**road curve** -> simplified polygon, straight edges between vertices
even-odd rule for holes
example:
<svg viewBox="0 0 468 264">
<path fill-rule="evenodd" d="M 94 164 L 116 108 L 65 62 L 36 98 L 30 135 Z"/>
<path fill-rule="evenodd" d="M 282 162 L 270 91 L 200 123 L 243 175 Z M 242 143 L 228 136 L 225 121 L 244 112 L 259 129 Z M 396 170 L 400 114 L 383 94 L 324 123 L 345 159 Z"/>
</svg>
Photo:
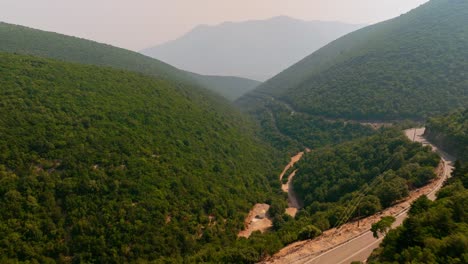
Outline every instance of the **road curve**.
<svg viewBox="0 0 468 264">
<path fill-rule="evenodd" d="M 348 264 L 354 261 L 365 261 L 374 249 L 378 247 L 383 238 L 375 239 L 371 231 L 367 231 L 350 240 L 318 255 L 303 256 L 294 260 L 289 259 L 288 263 L 317 264 Z M 424 128 L 420 128 L 416 129 L 410 129 L 405 131 L 405 134 L 409 139 L 429 146 L 441 156 L 443 164 L 443 172 L 441 177 L 437 184 L 427 196 L 430 200 L 435 200 L 437 191 L 442 187 L 444 181 L 450 176 L 453 169 L 453 165 L 455 160 L 453 157 L 442 151 L 433 145 L 424 138 Z M 407 215 L 408 207 L 396 215 L 396 220 L 392 227 L 400 226 Z M 280 264 L 283 261 L 279 261 Z"/>
</svg>

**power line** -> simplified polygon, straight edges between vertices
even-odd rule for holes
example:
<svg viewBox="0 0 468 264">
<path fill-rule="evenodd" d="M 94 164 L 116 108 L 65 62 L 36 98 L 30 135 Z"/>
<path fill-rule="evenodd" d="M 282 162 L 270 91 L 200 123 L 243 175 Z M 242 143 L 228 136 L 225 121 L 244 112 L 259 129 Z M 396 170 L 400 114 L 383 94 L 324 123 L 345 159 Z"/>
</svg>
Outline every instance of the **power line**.
<svg viewBox="0 0 468 264">
<path fill-rule="evenodd" d="M 338 222 L 337 221 L 333 227 L 334 228 L 339 226 L 342 224 L 346 223 L 360 204 L 369 191 L 371 190 L 378 181 L 376 180 L 381 179 L 383 179 L 383 174 L 394 161 L 395 157 L 393 155 L 381 171 L 381 173 L 375 178 L 374 179 L 371 184 L 367 186 L 368 187 L 363 190 L 358 192 L 358 194 L 356 197 L 357 202 L 353 202 L 354 198 L 350 202 L 351 204 L 355 203 L 355 204 L 348 207 L 348 209 L 343 212 L 342 216 Z M 339 228 L 334 232 L 334 233 L 338 232 Z"/>
</svg>

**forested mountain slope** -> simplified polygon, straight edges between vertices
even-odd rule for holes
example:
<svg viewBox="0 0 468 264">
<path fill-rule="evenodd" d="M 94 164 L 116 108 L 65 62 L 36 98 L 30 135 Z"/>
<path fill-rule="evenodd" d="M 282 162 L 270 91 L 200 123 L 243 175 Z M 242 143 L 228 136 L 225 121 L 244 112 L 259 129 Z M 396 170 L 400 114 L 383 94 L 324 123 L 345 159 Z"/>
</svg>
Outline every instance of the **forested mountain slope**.
<svg viewBox="0 0 468 264">
<path fill-rule="evenodd" d="M 133 71 L 160 78 L 168 79 L 192 85 L 197 84 L 225 96 L 230 99 L 236 98 L 259 84 L 255 81 L 239 78 L 205 76 L 187 72 L 178 69 L 172 66 L 157 60 L 140 54 L 135 52 L 87 40 L 55 33 L 38 30 L 16 25 L 0 22 L 0 51 L 14 53 L 26 54 L 72 62 L 102 66 L 109 66 L 114 68 Z"/>
<path fill-rule="evenodd" d="M 383 263 L 468 263 L 468 158 L 466 150 L 468 146 L 466 139 L 468 132 L 467 121 L 467 111 L 460 111 L 446 116 L 431 119 L 428 124 L 429 136 L 448 147 L 453 147 L 446 150 L 459 154 L 452 177 L 448 182 L 437 194 L 437 200 L 433 202 L 425 197 L 418 199 L 412 206 L 409 216 L 405 221 L 402 226 L 389 232 L 382 243 L 380 248 L 376 249 L 370 259 L 370 263 L 378 264 Z"/>
<path fill-rule="evenodd" d="M 250 97 L 266 94 L 289 103 L 302 112 L 334 118 L 361 119 L 401 119 L 405 118 L 420 119 L 432 115 L 446 112 L 459 106 L 466 106 L 468 102 L 468 78 L 467 73 L 468 59 L 468 0 L 432 0 L 404 15 L 351 33 L 331 43 L 263 84 L 253 92 L 239 99 L 238 104 L 247 105 L 253 103 Z"/>
<path fill-rule="evenodd" d="M 338 22 L 314 21 L 305 21 L 284 16 L 262 20 L 254 20 L 238 22 L 226 22 L 214 26 L 202 25 L 198 26 L 186 34 L 175 40 L 140 51 L 144 54 L 163 61 L 182 69 L 208 75 L 233 75 L 263 81 L 272 77 L 316 50 L 339 37 L 362 27 L 362 25 L 355 25 Z"/>
<path fill-rule="evenodd" d="M 468 110 L 460 110 L 447 115 L 430 118 L 426 126 L 426 136 L 440 147 L 458 158 L 462 160 L 468 161 Z"/>
<path fill-rule="evenodd" d="M 328 120 L 324 118 L 310 115 L 306 113 L 300 113 L 296 112 L 287 104 L 273 98 L 265 99 L 266 98 L 256 97 L 255 105 L 244 106 L 243 110 L 247 112 L 258 120 L 260 124 L 262 137 L 278 149 L 288 152 L 292 155 L 305 148 L 312 149 L 328 145 L 331 145 L 371 135 L 375 132 L 370 127 L 350 122 L 343 122 L 343 120 Z"/>
<path fill-rule="evenodd" d="M 354 212 L 348 217 L 368 216 L 376 213 L 408 195 L 409 191 L 423 186 L 436 176 L 434 171 L 439 163 L 439 157 L 428 148 L 424 148 L 418 143 L 412 143 L 398 131 L 392 129 L 379 131 L 376 135 L 330 147 L 322 148 L 307 154 L 297 165 L 298 171 L 294 179 L 293 186 L 305 206 L 303 210 L 312 215 L 316 214 L 316 225 L 328 227 L 343 223 L 337 223 L 337 216 L 341 214 L 344 209 L 356 203 L 357 197 L 362 200 Z"/>
<path fill-rule="evenodd" d="M 17 261 L 92 263 L 132 262 L 148 260 L 181 262 L 183 257 L 193 254 L 209 243 L 214 247 L 233 241 L 237 231 L 243 227 L 244 217 L 253 203 L 264 200 L 272 195 L 269 180 L 276 182 L 278 177 L 271 172 L 273 167 L 277 166 L 274 151 L 255 138 L 255 128 L 252 123 L 223 102 L 215 102 L 203 92 L 194 93 L 193 88 L 131 72 L 95 66 L 87 66 L 22 55 L 0 53 L 0 213 L 0 262 Z"/>
</svg>

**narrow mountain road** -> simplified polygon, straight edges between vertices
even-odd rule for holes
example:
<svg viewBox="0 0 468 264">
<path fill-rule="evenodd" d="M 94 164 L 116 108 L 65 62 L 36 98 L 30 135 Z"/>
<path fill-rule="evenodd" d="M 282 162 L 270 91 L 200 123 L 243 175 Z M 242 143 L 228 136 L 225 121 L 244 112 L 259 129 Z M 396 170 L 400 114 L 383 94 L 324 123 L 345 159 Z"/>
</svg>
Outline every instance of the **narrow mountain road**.
<svg viewBox="0 0 468 264">
<path fill-rule="evenodd" d="M 383 213 L 369 217 L 361 222 L 367 222 L 367 224 L 361 224 L 361 231 L 364 225 L 366 229 L 362 232 L 356 234 L 356 223 L 348 223 L 340 230 L 331 230 L 327 231 L 320 237 L 309 241 L 296 243 L 285 248 L 276 255 L 263 263 L 295 263 L 338 264 L 350 263 L 353 261 L 365 261 L 373 250 L 378 247 L 383 238 L 375 239 L 369 229 L 369 225 L 378 220 L 381 216 L 388 215 L 394 215 L 396 218 L 393 228 L 399 226 L 407 216 L 407 212 L 412 201 L 423 195 L 427 195 L 429 199 L 435 200 L 437 191 L 442 187 L 444 181 L 451 175 L 455 159 L 451 156 L 434 146 L 423 137 L 425 128 L 419 128 L 417 129 L 410 129 L 405 131 L 406 136 L 410 139 L 432 147 L 442 158 L 442 163 L 438 172 L 439 176 L 438 180 L 420 189 L 413 192 L 408 200 L 384 211 Z"/>
<path fill-rule="evenodd" d="M 300 111 L 296 109 L 290 104 L 280 99 L 275 98 L 271 96 L 264 96 L 272 101 L 273 101 L 287 109 L 290 113 L 291 116 L 297 114 L 309 116 L 313 116 L 318 117 L 329 122 L 341 122 L 353 124 L 360 124 L 364 126 L 368 126 L 376 130 L 382 127 L 391 127 L 393 123 L 402 120 L 354 120 L 342 118 L 336 118 L 317 115 L 310 114 Z M 276 122 L 276 120 L 273 121 Z"/>
</svg>

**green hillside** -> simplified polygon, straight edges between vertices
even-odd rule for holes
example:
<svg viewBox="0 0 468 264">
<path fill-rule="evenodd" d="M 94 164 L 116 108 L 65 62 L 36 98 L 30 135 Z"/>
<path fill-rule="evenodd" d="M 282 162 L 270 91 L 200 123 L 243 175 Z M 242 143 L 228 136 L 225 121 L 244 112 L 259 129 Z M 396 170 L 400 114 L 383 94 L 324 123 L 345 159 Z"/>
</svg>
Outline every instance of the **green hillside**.
<svg viewBox="0 0 468 264">
<path fill-rule="evenodd" d="M 272 195 L 269 181 L 277 182 L 277 174 L 271 172 L 279 167 L 273 151 L 255 138 L 256 129 L 251 122 L 222 102 L 216 103 L 202 92 L 194 93 L 192 88 L 138 74 L 110 68 L 73 64 L 28 56 L 0 53 L 0 209 L 0 262 L 30 261 L 34 263 L 114 263 L 169 260 L 181 263 L 182 257 L 197 253 L 206 243 L 216 247 L 235 240 L 237 231 L 243 227 L 243 219 L 254 202 L 264 201 Z"/>
<path fill-rule="evenodd" d="M 426 136 L 440 147 L 458 158 L 462 160 L 468 161 L 468 110 L 460 110 L 447 115 L 430 118 L 426 126 Z"/>
<path fill-rule="evenodd" d="M 185 84 L 197 84 L 215 92 L 232 100 L 252 89 L 259 84 L 258 82 L 242 78 L 222 77 L 205 76 L 183 71 L 155 59 L 140 54 L 135 52 L 87 40 L 55 33 L 38 30 L 16 25 L 0 22 L 0 51 L 11 53 L 17 53 L 37 56 L 65 61 L 102 66 L 109 66 L 114 68 L 133 71 L 160 78 L 176 80 Z"/>
<path fill-rule="evenodd" d="M 362 119 L 420 119 L 436 114 L 445 112 L 468 104 L 468 78 L 466 70 L 468 66 L 468 0 L 432 0 L 404 15 L 351 33 L 329 44 L 263 84 L 252 93 L 241 98 L 238 103 L 242 105 L 248 104 L 250 96 L 266 94 L 288 103 L 301 112 L 333 118 Z"/>
<path fill-rule="evenodd" d="M 310 115 L 306 113 L 300 113 L 295 111 L 287 104 L 273 98 L 265 100 L 261 97 L 250 97 L 251 103 L 242 109 L 257 119 L 260 124 L 262 137 L 278 149 L 284 152 L 288 152 L 292 155 L 305 148 L 313 149 L 327 145 L 331 145 L 371 135 L 375 132 L 370 127 L 350 122 L 347 123 L 342 120 L 328 120 L 324 118 Z"/>
<path fill-rule="evenodd" d="M 329 227 L 328 222 L 332 226 L 339 224 L 337 215 L 343 215 L 343 209 L 359 205 L 354 212 L 349 212 L 349 218 L 360 216 L 366 216 L 374 214 L 408 195 L 409 191 L 423 186 L 436 176 L 434 171 L 439 163 L 439 157 L 428 148 L 424 148 L 418 143 L 412 143 L 400 132 L 396 130 L 384 130 L 373 136 L 345 143 L 332 147 L 323 148 L 306 154 L 297 166 L 298 172 L 294 179 L 293 186 L 303 203 L 307 212 L 318 217 L 317 224 Z"/>
<path fill-rule="evenodd" d="M 424 196 L 415 201 L 410 210 L 410 217 L 404 221 L 402 226 L 389 232 L 382 243 L 380 248 L 376 249 L 370 259 L 369 263 L 375 264 L 406 263 L 445 263 L 449 264 L 468 263 L 468 218 L 467 214 L 468 208 L 468 165 L 460 166 L 455 170 L 453 179 L 443 188 L 438 192 L 438 198 L 434 203 Z"/>
<path fill-rule="evenodd" d="M 425 197 L 420 198 L 414 202 L 410 211 L 409 218 L 405 220 L 402 226 L 389 232 L 380 247 L 373 252 L 369 263 L 377 264 L 392 263 L 468 263 L 468 158 L 467 153 L 468 143 L 467 138 L 468 132 L 467 117 L 468 111 L 461 110 L 448 115 L 431 118 L 427 125 L 426 135 L 430 140 L 459 158 L 455 165 L 455 169 L 445 186 L 438 192 L 436 201 L 432 202 Z"/>
</svg>

